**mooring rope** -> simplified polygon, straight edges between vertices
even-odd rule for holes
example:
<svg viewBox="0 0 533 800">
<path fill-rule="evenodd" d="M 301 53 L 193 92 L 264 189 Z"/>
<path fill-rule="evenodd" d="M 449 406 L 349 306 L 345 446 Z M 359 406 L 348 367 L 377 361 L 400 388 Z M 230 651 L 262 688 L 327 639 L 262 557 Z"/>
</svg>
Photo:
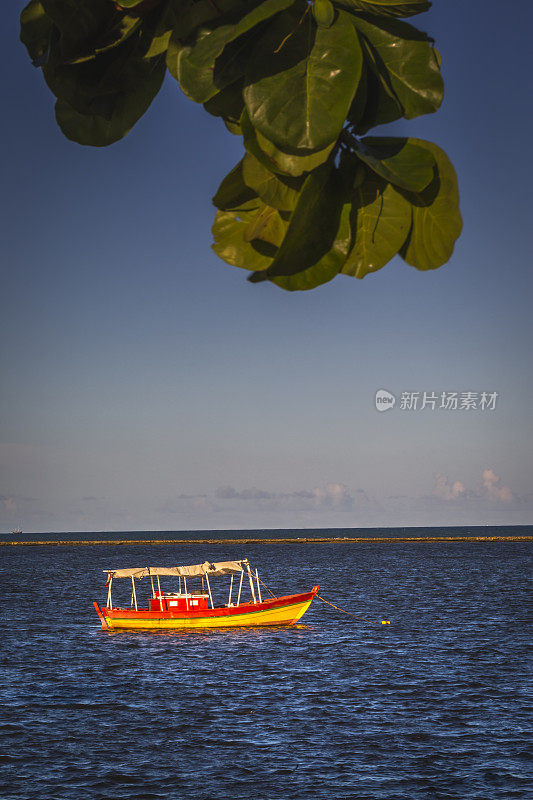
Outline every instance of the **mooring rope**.
<svg viewBox="0 0 533 800">
<path fill-rule="evenodd" d="M 379 624 L 384 625 L 389 625 L 391 624 L 389 620 L 381 620 L 381 622 L 364 618 L 359 615 L 352 612 L 347 611 L 326 600 L 322 597 L 317 594 L 315 596 L 324 603 L 329 605 L 335 609 L 341 612 L 354 617 L 364 622 L 375 625 Z M 259 581 L 270 593 L 275 599 L 277 597 L 270 588 L 263 580 L 259 579 Z"/>
<path fill-rule="evenodd" d="M 350 615 L 359 619 L 364 622 L 371 624 L 376 624 L 389 625 L 391 624 L 389 620 L 381 620 L 380 623 L 376 621 L 364 618 L 359 615 L 352 612 L 347 611 L 324 599 L 324 598 L 317 594 L 316 597 L 323 602 L 331 606 L 337 610 L 348 615 Z"/>
</svg>

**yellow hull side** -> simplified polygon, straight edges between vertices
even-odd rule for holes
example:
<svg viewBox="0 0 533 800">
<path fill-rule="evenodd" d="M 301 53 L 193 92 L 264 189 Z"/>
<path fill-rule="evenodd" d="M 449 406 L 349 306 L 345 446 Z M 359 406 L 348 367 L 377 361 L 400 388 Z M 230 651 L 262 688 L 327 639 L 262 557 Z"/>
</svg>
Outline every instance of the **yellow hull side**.
<svg viewBox="0 0 533 800">
<path fill-rule="evenodd" d="M 309 601 L 284 607 L 254 612 L 248 612 L 241 614 L 233 614 L 229 616 L 201 617 L 197 619 L 193 617 L 166 619 L 162 618 L 152 619 L 113 618 L 104 613 L 106 623 L 110 629 L 129 629 L 146 630 L 150 629 L 165 630 L 178 629 L 236 627 L 291 624 L 298 621 L 307 610 L 312 602 L 312 597 Z"/>
</svg>

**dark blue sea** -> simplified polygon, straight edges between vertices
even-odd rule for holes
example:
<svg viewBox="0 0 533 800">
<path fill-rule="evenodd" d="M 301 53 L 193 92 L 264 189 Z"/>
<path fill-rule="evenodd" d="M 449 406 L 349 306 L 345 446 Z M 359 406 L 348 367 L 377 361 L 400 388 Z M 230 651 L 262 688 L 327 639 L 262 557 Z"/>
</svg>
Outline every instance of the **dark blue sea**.
<svg viewBox="0 0 533 800">
<path fill-rule="evenodd" d="M 356 544 L 247 545 L 244 552 L 227 545 L 141 545 L 1 547 L 2 743 L 1 800 L 224 800 L 246 798 L 256 800 L 506 800 L 531 797 L 531 671 L 528 662 L 528 611 L 532 548 L 530 543 L 368 543 Z M 161 633 L 102 632 L 91 600 L 105 601 L 104 568 L 174 565 L 248 557 L 268 585 L 281 594 L 303 591 L 320 582 L 323 597 L 365 619 L 348 616 L 316 600 L 300 624 L 292 627 Z M 396 535 L 533 535 L 533 528 L 397 529 Z M 317 535 L 361 535 L 354 529 Z M 254 536 L 257 532 L 232 531 L 225 536 Z M 112 538 L 111 534 L 88 533 L 85 538 Z M 391 531 L 373 531 L 369 535 L 391 535 Z M 69 538 L 44 534 L 40 538 Z"/>
</svg>

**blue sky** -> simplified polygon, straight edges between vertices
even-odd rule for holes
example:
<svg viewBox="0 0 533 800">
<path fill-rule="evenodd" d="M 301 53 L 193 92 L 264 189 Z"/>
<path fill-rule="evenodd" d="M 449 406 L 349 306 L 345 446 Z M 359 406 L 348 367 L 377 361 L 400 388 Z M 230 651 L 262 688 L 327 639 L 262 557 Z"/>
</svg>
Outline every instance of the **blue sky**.
<svg viewBox="0 0 533 800">
<path fill-rule="evenodd" d="M 344 276 L 313 292 L 286 293 L 268 284 L 250 285 L 245 273 L 218 260 L 211 251 L 212 196 L 220 180 L 241 156 L 241 141 L 182 95 L 171 77 L 145 116 L 125 139 L 107 149 L 83 148 L 66 140 L 55 125 L 52 97 L 18 41 L 18 3 L 5 10 L 2 29 L 3 161 L 2 222 L 2 353 L 0 531 L 20 524 L 25 531 L 368 526 L 532 523 L 531 341 L 532 235 L 530 204 L 532 111 L 526 90 L 531 72 L 524 33 L 533 21 L 529 2 L 515 0 L 512 18 L 494 1 L 436 0 L 432 11 L 412 21 L 435 37 L 442 56 L 447 97 L 437 114 L 393 126 L 394 132 L 432 139 L 446 150 L 458 171 L 464 229 L 451 262 L 437 271 L 421 274 L 398 259 L 361 282 Z M 456 411 L 400 409 L 401 393 L 412 392 L 498 392 L 495 410 Z M 399 402 L 385 414 L 375 410 L 374 395 L 381 387 L 395 394 Z"/>
</svg>

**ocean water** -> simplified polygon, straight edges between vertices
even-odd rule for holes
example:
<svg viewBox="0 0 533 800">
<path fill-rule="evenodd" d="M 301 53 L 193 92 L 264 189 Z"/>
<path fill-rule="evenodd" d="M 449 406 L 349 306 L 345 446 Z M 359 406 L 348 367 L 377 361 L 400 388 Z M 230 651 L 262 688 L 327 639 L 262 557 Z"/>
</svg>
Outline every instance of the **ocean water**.
<svg viewBox="0 0 533 800">
<path fill-rule="evenodd" d="M 93 800 L 123 798 L 130 800 L 227 800 L 234 798 L 277 800 L 387 800 L 502 799 L 531 797 L 531 671 L 528 665 L 531 544 L 515 543 L 441 543 L 248 545 L 244 553 L 226 545 L 33 547 L 0 547 L 2 582 L 1 605 L 2 698 L 0 797 L 4 800 Z M 263 579 L 280 594 L 303 591 L 320 582 L 322 596 L 370 622 L 340 613 L 316 600 L 298 626 L 163 633 L 102 632 L 91 601 L 105 599 L 103 569 L 127 566 L 183 564 L 248 557 Z"/>
</svg>

